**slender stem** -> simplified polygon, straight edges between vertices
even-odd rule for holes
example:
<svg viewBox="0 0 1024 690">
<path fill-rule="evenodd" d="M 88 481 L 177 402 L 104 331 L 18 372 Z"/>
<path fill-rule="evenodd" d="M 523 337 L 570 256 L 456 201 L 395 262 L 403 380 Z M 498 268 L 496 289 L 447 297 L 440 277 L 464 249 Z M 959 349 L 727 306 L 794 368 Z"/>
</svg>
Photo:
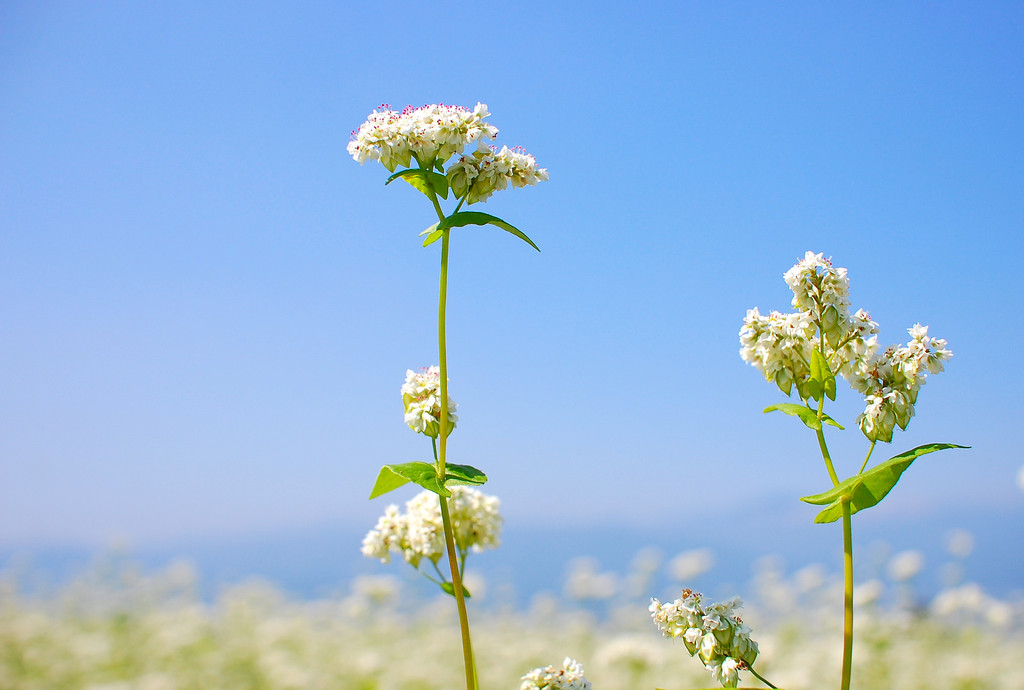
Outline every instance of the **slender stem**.
<svg viewBox="0 0 1024 690">
<path fill-rule="evenodd" d="M 826 443 L 823 430 L 820 428 L 816 430 L 817 440 L 831 480 L 834 486 L 838 486 L 840 482 L 834 468 Z M 820 408 L 819 406 L 819 418 L 820 416 Z"/>
<path fill-rule="evenodd" d="M 449 242 L 450 236 L 449 232 L 443 232 L 442 239 L 438 318 L 439 377 L 441 405 L 436 463 L 437 475 L 443 486 L 445 476 L 448 429 L 448 385 L 446 347 L 446 307 Z M 455 548 L 454 537 L 447 501 L 443 496 L 439 497 L 454 596 L 456 600 L 462 637 L 467 686 L 467 690 L 476 690 L 476 674 L 472 650 L 468 618 L 460 569 Z M 430 195 L 439 217 L 443 221 L 444 215 L 435 195 Z"/>
<path fill-rule="evenodd" d="M 436 561 L 431 561 L 435 571 L 436 571 L 441 579 L 441 582 L 445 582 L 447 581 L 443 573 L 440 569 Z"/>
<path fill-rule="evenodd" d="M 849 690 L 851 681 L 852 669 L 853 634 L 854 615 L 853 604 L 853 561 L 852 538 L 852 523 L 850 505 L 845 499 L 841 504 L 842 508 L 844 552 L 844 635 L 842 681 L 841 690 Z"/>
<path fill-rule="evenodd" d="M 774 685 L 755 671 L 752 666 L 748 666 L 747 670 L 763 683 L 774 690 L 777 690 L 776 686 Z"/>
<path fill-rule="evenodd" d="M 440 396 L 441 412 L 439 422 L 439 432 L 438 477 L 443 480 L 445 475 L 446 455 L 448 431 L 448 391 L 446 345 L 446 303 L 449 244 L 450 235 L 446 231 L 442 237 L 442 249 L 440 277 L 438 321 Z"/>
<path fill-rule="evenodd" d="M 876 444 L 876 440 L 872 440 L 869 450 L 865 459 L 858 473 L 858 474 L 863 473 L 869 461 L 874 449 Z"/>
<path fill-rule="evenodd" d="M 447 549 L 449 564 L 451 571 L 453 588 L 456 599 L 462 636 L 467 686 L 467 690 L 476 690 L 476 675 L 471 643 L 469 626 L 461 575 L 456 558 L 453 531 L 447 501 L 444 497 L 439 497 Z"/>
</svg>

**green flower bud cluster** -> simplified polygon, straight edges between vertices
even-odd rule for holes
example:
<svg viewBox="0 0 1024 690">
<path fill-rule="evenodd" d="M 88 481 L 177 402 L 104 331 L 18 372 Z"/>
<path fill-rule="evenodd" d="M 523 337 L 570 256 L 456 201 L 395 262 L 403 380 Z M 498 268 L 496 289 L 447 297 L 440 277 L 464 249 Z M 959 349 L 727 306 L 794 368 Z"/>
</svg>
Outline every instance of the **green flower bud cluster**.
<svg viewBox="0 0 1024 690">
<path fill-rule="evenodd" d="M 685 588 L 680 598 L 664 605 L 657 599 L 652 599 L 649 609 L 656 626 L 669 638 L 680 638 L 691 656 L 698 656 L 716 680 L 726 687 L 738 687 L 738 671 L 750 668 L 758 656 L 758 644 L 750 638 L 751 631 L 734 612 L 743 604 L 738 596 L 723 602 L 711 604 L 705 607 L 702 603 L 702 595 Z"/>
</svg>

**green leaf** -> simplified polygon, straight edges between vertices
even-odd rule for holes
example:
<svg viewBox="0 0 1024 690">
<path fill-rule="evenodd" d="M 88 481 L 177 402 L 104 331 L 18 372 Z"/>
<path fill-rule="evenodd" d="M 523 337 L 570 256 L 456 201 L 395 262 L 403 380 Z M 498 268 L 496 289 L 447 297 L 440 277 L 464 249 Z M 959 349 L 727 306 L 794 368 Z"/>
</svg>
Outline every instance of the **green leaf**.
<svg viewBox="0 0 1024 690">
<path fill-rule="evenodd" d="M 435 242 L 443 236 L 445 230 L 437 229 L 433 229 L 424 240 L 422 246 L 425 247 Z M 431 226 L 432 228 L 436 228 L 437 223 L 435 226 Z"/>
<path fill-rule="evenodd" d="M 369 497 L 371 499 L 378 497 L 411 482 L 416 484 L 430 491 L 446 498 L 451 496 L 451 492 L 442 485 L 438 478 L 436 469 L 433 464 L 422 462 L 412 462 L 403 464 L 387 465 L 382 467 Z"/>
<path fill-rule="evenodd" d="M 450 595 L 454 597 L 455 593 L 454 585 L 449 582 L 441 582 L 440 585 L 441 589 Z M 471 598 L 471 595 L 464 585 L 463 585 L 462 589 L 464 598 Z"/>
<path fill-rule="evenodd" d="M 438 224 L 438 230 L 443 231 L 453 227 L 463 227 L 467 225 L 493 225 L 512 234 L 526 242 L 536 250 L 540 251 L 536 244 L 525 234 L 515 227 L 499 218 L 482 212 L 467 211 L 454 213 L 443 220 Z"/>
<path fill-rule="evenodd" d="M 463 485 L 483 485 L 487 480 L 487 476 L 480 470 L 471 466 L 465 465 L 460 465 L 448 463 L 445 467 L 445 485 L 449 483 Z"/>
<path fill-rule="evenodd" d="M 815 522 L 821 524 L 833 522 L 842 517 L 842 504 L 844 500 L 849 502 L 851 514 L 872 507 L 880 502 L 896 484 L 905 470 L 920 456 L 937 451 L 956 448 L 962 449 L 970 447 L 953 444 L 939 443 L 920 446 L 895 456 L 862 473 L 847 479 L 828 491 L 819 494 L 800 498 L 804 502 L 814 505 L 829 505 L 815 517 Z"/>
<path fill-rule="evenodd" d="M 388 178 L 384 185 L 389 184 L 396 179 L 403 179 L 430 199 L 435 191 L 443 200 L 448 198 L 448 185 L 446 177 L 430 170 L 415 168 L 410 168 L 395 173 Z"/>
<path fill-rule="evenodd" d="M 817 384 L 813 386 L 815 393 L 813 397 L 818 401 L 823 391 L 833 402 L 836 396 L 836 382 L 834 374 L 832 373 L 826 360 L 819 350 L 813 350 L 810 365 L 810 379 Z"/>
<path fill-rule="evenodd" d="M 428 172 L 427 174 L 432 185 L 437 194 L 443 199 L 447 200 L 449 188 L 447 179 L 443 174 L 439 174 L 435 172 Z"/>
<path fill-rule="evenodd" d="M 807 406 L 794 403 L 781 403 L 764 408 L 763 412 L 766 413 L 777 410 L 785 413 L 785 414 L 798 417 L 806 426 L 814 430 L 820 430 L 822 422 L 841 429 L 845 429 L 839 423 L 826 414 L 823 414 L 820 423 L 817 417 L 817 412 Z"/>
</svg>

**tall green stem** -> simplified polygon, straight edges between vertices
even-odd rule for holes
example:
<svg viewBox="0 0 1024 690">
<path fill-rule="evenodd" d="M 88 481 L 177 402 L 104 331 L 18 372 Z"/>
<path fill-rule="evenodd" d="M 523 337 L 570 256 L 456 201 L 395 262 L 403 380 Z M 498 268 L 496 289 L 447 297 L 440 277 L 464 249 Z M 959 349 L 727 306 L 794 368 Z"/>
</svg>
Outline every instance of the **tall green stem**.
<svg viewBox="0 0 1024 690">
<path fill-rule="evenodd" d="M 844 554 L 843 566 L 844 574 L 844 633 L 842 679 L 841 690 L 849 690 L 852 672 L 853 624 L 853 562 L 852 539 L 852 520 L 849 502 L 845 500 L 841 502 L 843 513 L 843 532 Z M 833 485 L 838 487 L 839 481 L 830 456 L 824 436 L 823 430 L 819 428 L 816 433 L 820 449 Z M 819 404 L 819 420 L 822 416 L 824 395 Z"/>
<path fill-rule="evenodd" d="M 850 506 L 849 502 L 844 500 L 841 504 L 842 508 L 844 552 L 844 637 L 842 679 L 841 690 L 849 690 L 851 684 L 854 615 L 853 604 L 853 561 L 852 538 L 852 523 Z"/>
<path fill-rule="evenodd" d="M 439 441 L 438 476 L 443 481 L 445 474 L 447 437 L 448 433 L 448 392 L 446 346 L 446 302 L 449 241 L 449 233 L 445 232 L 442 236 L 442 248 L 440 277 L 438 323 L 440 395 L 441 413 L 439 421 Z"/>
<path fill-rule="evenodd" d="M 446 305 L 449 244 L 450 234 L 446 231 L 442 237 L 438 319 L 439 365 L 441 409 L 439 424 L 439 450 L 437 460 L 437 475 L 443 484 L 446 472 L 446 457 L 448 430 L 448 385 L 446 351 Z M 439 496 L 444 531 L 454 595 L 456 599 L 463 645 L 467 690 L 476 690 L 476 675 L 471 643 L 470 631 L 461 574 L 455 548 L 454 537 L 447 501 L 444 497 Z M 440 219 L 445 218 L 435 197 L 433 199 L 434 205 Z"/>
</svg>

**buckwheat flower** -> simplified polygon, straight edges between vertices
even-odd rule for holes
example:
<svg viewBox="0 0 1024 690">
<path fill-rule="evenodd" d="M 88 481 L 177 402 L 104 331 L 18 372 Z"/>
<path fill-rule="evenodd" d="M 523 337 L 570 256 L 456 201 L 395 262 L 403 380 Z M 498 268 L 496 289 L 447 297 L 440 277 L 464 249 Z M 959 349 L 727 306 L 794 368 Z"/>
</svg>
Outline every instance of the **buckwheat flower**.
<svg viewBox="0 0 1024 690">
<path fill-rule="evenodd" d="M 401 390 L 405 412 L 404 421 L 414 431 L 435 438 L 440 434 L 439 419 L 441 415 L 440 392 L 440 369 L 435 366 L 419 372 L 407 370 L 406 379 Z M 457 405 L 449 394 L 448 399 L 448 415 L 447 434 L 451 433 L 457 424 L 458 418 L 456 413 Z"/>
<path fill-rule="evenodd" d="M 712 674 L 713 678 L 724 687 L 733 688 L 738 686 L 740 662 L 730 657 L 721 657 L 708 664 L 706 667 Z"/>
<path fill-rule="evenodd" d="M 479 103 L 472 111 L 463 107 L 440 104 L 426 105 L 419 108 L 407 107 L 400 112 L 393 111 L 386 103 L 369 115 L 365 122 L 354 132 L 347 148 L 349 154 L 361 164 L 369 160 L 378 160 L 391 172 L 398 166 L 409 167 L 414 159 L 425 168 L 431 168 L 435 163 L 443 165 L 452 155 L 462 152 L 466 146 L 482 140 L 490 140 L 496 137 L 498 129 L 483 120 L 490 115 L 486 105 Z"/>
<path fill-rule="evenodd" d="M 403 553 L 407 562 L 418 568 L 421 560 L 426 559 L 436 563 L 444 556 L 445 545 L 443 525 L 437 495 L 431 492 L 423 491 L 406 503 L 406 511 L 408 530 L 407 545 Z"/>
<path fill-rule="evenodd" d="M 561 669 L 551 666 L 534 669 L 523 676 L 520 690 L 590 690 L 592 684 L 585 677 L 582 665 L 568 656 L 563 661 Z"/>
<path fill-rule="evenodd" d="M 834 347 L 830 362 L 834 372 L 848 378 L 855 375 L 876 348 L 876 341 L 874 337 L 878 332 L 878 324 L 871 320 L 870 314 L 861 308 L 850 319 L 845 330 L 840 336 L 838 342 L 830 343 Z"/>
<path fill-rule="evenodd" d="M 487 200 L 494 192 L 504 190 L 510 184 L 514 187 L 521 187 L 548 180 L 548 171 L 543 168 L 537 168 L 535 158 L 519 147 L 512 149 L 504 147 L 499 151 L 492 147 L 480 145 L 474 154 L 460 156 L 448 169 L 447 173 L 449 184 L 454 194 L 460 198 L 465 196 L 470 204 Z"/>
<path fill-rule="evenodd" d="M 422 491 L 406 503 L 404 513 L 399 513 L 397 506 L 389 506 L 374 528 L 364 537 L 362 551 L 364 555 L 389 562 L 392 553 L 400 553 L 405 561 L 417 569 L 424 559 L 436 563 L 443 557 L 445 548 L 443 524 L 437 493 Z M 500 543 L 500 530 L 503 520 L 498 511 L 500 506 L 499 500 L 470 487 L 453 486 L 449 504 L 456 544 L 460 556 L 464 557 L 470 550 L 477 552 L 498 547 Z"/>
<path fill-rule="evenodd" d="M 783 276 L 794 294 L 792 306 L 802 311 L 810 312 L 817 318 L 821 317 L 829 306 L 833 307 L 841 318 L 846 319 L 850 302 L 849 297 L 849 282 L 846 268 L 835 268 L 829 259 L 825 259 L 822 255 L 807 251 L 804 258 L 795 265 Z"/>
<path fill-rule="evenodd" d="M 499 512 L 500 501 L 497 497 L 484 494 L 478 490 L 466 487 L 454 486 L 452 490 L 452 496 L 449 500 L 450 510 L 455 541 L 458 549 L 464 553 L 469 550 L 479 552 L 500 546 L 500 532 L 503 520 Z"/>
<path fill-rule="evenodd" d="M 697 655 L 716 679 L 727 687 L 735 687 L 738 682 L 738 670 L 751 667 L 758 655 L 758 646 L 750 637 L 750 630 L 736 614 L 736 609 L 742 606 L 742 600 L 738 597 L 703 607 L 701 595 L 686 588 L 680 598 L 666 605 L 653 598 L 649 609 L 656 625 L 666 637 L 682 638 L 690 655 Z"/>
<path fill-rule="evenodd" d="M 367 534 L 362 543 L 362 552 L 365 556 L 379 559 L 385 563 L 390 562 L 392 551 L 401 552 L 407 543 L 408 527 L 406 517 L 400 514 L 396 505 L 388 505 L 384 515 L 378 519 L 376 526 Z"/>
<path fill-rule="evenodd" d="M 907 347 L 910 355 L 908 359 L 914 362 L 914 375 L 921 369 L 926 369 L 927 373 L 934 374 L 942 372 L 944 368 L 944 362 L 952 356 L 952 352 L 946 349 L 947 342 L 943 339 L 935 339 L 928 336 L 928 327 L 916 324 L 908 330 L 912 338 Z"/>
<path fill-rule="evenodd" d="M 904 346 L 892 346 L 880 351 L 874 336 L 866 341 L 867 353 L 842 372 L 853 387 L 865 396 L 865 411 L 856 419 L 862 431 L 871 441 L 890 442 L 895 427 L 906 428 L 914 414 L 919 391 L 929 374 L 941 372 L 945 362 L 954 354 L 946 348 L 946 341 L 929 337 L 927 328 L 918 324 L 908 330 L 912 339 Z"/>
<path fill-rule="evenodd" d="M 707 607 L 703 618 L 703 622 L 705 629 L 712 630 L 718 630 L 727 628 L 731 623 L 731 619 L 735 614 L 735 609 L 742 606 L 742 600 L 739 596 L 735 596 L 726 601 L 712 604 Z"/>
<path fill-rule="evenodd" d="M 924 565 L 924 557 L 919 551 L 913 550 L 908 550 L 895 555 L 890 561 L 887 567 L 887 572 L 892 579 L 899 582 L 904 582 L 911 579 L 920 573 Z"/>
<path fill-rule="evenodd" d="M 803 389 L 810 374 L 809 364 L 812 352 L 816 345 L 815 324 L 806 312 L 783 314 L 775 310 L 762 316 L 756 307 L 748 311 L 739 335 L 741 343 L 740 356 L 763 373 L 767 381 L 776 383 L 783 392 L 789 395 L 795 384 L 804 398 Z"/>
<path fill-rule="evenodd" d="M 684 636 L 689 629 L 701 630 L 705 613 L 700 604 L 702 595 L 689 589 L 684 589 L 680 598 L 664 605 L 657 598 L 652 598 L 649 610 L 655 624 L 665 637 L 674 638 Z"/>
</svg>

